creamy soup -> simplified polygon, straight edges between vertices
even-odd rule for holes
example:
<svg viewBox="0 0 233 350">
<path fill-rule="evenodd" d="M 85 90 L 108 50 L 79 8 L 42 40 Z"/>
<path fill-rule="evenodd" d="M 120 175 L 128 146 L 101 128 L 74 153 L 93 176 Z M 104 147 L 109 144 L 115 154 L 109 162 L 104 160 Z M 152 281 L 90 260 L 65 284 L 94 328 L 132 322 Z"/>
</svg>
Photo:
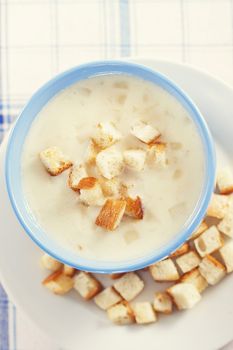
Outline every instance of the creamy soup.
<svg viewBox="0 0 233 350">
<path fill-rule="evenodd" d="M 161 88 L 149 82 L 137 78 L 124 75 L 106 75 L 83 80 L 57 94 L 40 112 L 33 123 L 25 141 L 22 159 L 22 177 L 25 197 L 32 214 L 40 227 L 63 247 L 76 252 L 80 256 L 91 259 L 110 260 L 118 260 L 134 258 L 149 253 L 165 244 L 180 231 L 194 209 L 202 190 L 204 174 L 204 160 L 202 144 L 195 126 L 185 110 L 177 100 Z M 128 187 L 130 196 L 139 196 L 142 202 L 144 215 L 142 221 L 124 216 L 115 231 L 108 231 L 96 225 L 95 220 L 101 208 L 100 206 L 86 206 L 81 203 L 78 192 L 72 191 L 68 185 L 69 169 L 56 176 L 49 176 L 39 158 L 39 153 L 46 148 L 56 146 L 74 162 L 83 163 L 86 150 L 90 139 L 95 132 L 97 123 L 112 121 L 123 136 L 113 147 L 122 152 L 129 149 L 141 149 L 148 152 L 148 146 L 130 133 L 130 128 L 138 119 L 156 128 L 161 134 L 160 141 L 166 143 L 166 166 L 154 166 L 146 163 L 142 171 L 133 171 L 126 167 L 118 178 Z"/>
</svg>

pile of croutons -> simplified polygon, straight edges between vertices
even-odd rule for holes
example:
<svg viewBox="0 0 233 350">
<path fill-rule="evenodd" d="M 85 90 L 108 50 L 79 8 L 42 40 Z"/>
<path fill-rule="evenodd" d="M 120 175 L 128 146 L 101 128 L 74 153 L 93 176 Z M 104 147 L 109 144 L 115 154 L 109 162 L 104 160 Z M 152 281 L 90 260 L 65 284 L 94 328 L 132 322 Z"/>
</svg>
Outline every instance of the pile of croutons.
<svg viewBox="0 0 233 350">
<path fill-rule="evenodd" d="M 136 302 L 132 303 L 133 299 L 143 291 L 145 284 L 141 277 L 136 272 L 122 273 L 109 275 L 114 281 L 113 285 L 105 288 L 98 280 L 98 275 L 76 270 L 71 267 L 62 264 L 46 254 L 42 258 L 43 267 L 54 272 L 43 281 L 44 285 L 55 294 L 65 294 L 72 289 L 76 290 L 85 300 L 93 299 L 96 305 L 107 312 L 109 319 L 118 325 L 135 323 L 146 324 L 156 322 L 158 313 L 168 314 L 172 313 L 174 305 L 178 310 L 190 309 L 201 300 L 201 293 L 209 286 L 215 285 L 229 273 L 233 271 L 233 219 L 233 184 L 233 176 L 226 167 L 217 174 L 217 187 L 218 193 L 214 193 L 205 218 L 198 228 L 184 244 L 167 258 L 148 267 L 150 275 L 156 283 L 169 282 L 175 283 L 162 292 L 156 293 L 153 301 Z"/>
<path fill-rule="evenodd" d="M 133 219 L 143 220 L 143 207 L 141 197 L 132 198 L 129 196 L 127 186 L 121 181 L 120 177 L 125 169 L 129 169 L 135 172 L 140 172 L 147 163 L 153 163 L 159 166 L 166 166 L 166 143 L 159 141 L 160 133 L 157 129 L 142 121 L 138 121 L 131 127 L 130 132 L 138 143 L 138 147 L 133 149 L 127 149 L 122 151 L 113 146 L 122 139 L 122 135 L 112 122 L 105 122 L 97 124 L 95 132 L 92 137 L 82 163 L 74 163 L 69 159 L 56 147 L 48 148 L 40 153 L 40 157 L 41 161 L 48 173 L 52 176 L 57 176 L 69 168 L 68 186 L 78 194 L 78 198 L 81 203 L 88 206 L 101 206 L 101 209 L 95 221 L 96 225 L 110 231 L 115 230 L 120 223 L 124 215 L 129 216 Z M 96 175 L 94 176 L 89 174 L 91 173 Z"/>
</svg>

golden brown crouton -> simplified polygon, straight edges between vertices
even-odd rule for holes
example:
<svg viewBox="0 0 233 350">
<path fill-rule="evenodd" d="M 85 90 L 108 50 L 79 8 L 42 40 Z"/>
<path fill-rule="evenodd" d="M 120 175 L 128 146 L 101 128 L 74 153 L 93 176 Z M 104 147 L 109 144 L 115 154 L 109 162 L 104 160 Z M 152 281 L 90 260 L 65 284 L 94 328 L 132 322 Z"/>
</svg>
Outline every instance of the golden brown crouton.
<svg viewBox="0 0 233 350">
<path fill-rule="evenodd" d="M 201 234 L 206 230 L 208 229 L 208 226 L 205 221 L 202 221 L 198 228 L 195 230 L 189 238 L 189 240 L 192 240 L 200 236 L 200 234 Z"/>
<path fill-rule="evenodd" d="M 64 265 L 63 270 L 63 274 L 67 276 L 73 277 L 76 272 L 76 269 L 68 265 Z"/>
<path fill-rule="evenodd" d="M 42 283 L 51 291 L 55 294 L 61 295 L 65 294 L 70 291 L 73 287 L 74 286 L 74 282 L 72 278 L 63 274 L 62 270 L 57 270 L 59 271 L 54 272 L 46 278 L 44 279 Z"/>
<path fill-rule="evenodd" d="M 212 256 L 210 255 L 206 255 L 202 260 L 199 266 L 199 270 L 201 274 L 206 280 L 210 285 L 214 285 L 220 281 L 226 274 L 226 270 L 224 266 L 216 259 Z"/>
<path fill-rule="evenodd" d="M 176 261 L 177 264 L 183 273 L 185 273 L 192 270 L 193 269 L 198 266 L 201 260 L 196 252 L 191 250 L 185 254 L 177 258 Z"/>
<path fill-rule="evenodd" d="M 197 251 L 201 257 L 202 257 L 211 253 L 221 248 L 224 242 L 222 237 L 216 226 L 213 225 L 201 234 L 198 238 L 194 240 L 194 244 Z"/>
<path fill-rule="evenodd" d="M 95 295 L 96 295 L 102 290 L 102 286 L 100 282 L 92 275 L 83 271 L 78 273 L 78 274 L 74 276 L 74 289 L 86 300 L 92 299 Z"/>
<path fill-rule="evenodd" d="M 56 176 L 72 166 L 72 162 L 56 147 L 52 147 L 47 149 L 46 149 L 39 154 L 42 163 L 46 169 L 48 173 L 52 176 Z"/>
<path fill-rule="evenodd" d="M 95 223 L 99 226 L 104 228 L 108 230 L 112 230 L 116 229 L 120 222 L 124 214 L 126 206 L 126 201 L 124 200 L 114 200 L 108 199 L 105 203 L 96 219 Z"/>
<path fill-rule="evenodd" d="M 197 289 L 193 284 L 187 283 L 179 283 L 174 285 L 167 289 L 168 294 L 171 296 L 174 302 L 179 310 L 188 309 L 192 308 L 194 306 L 201 300 L 201 296 Z"/>
<path fill-rule="evenodd" d="M 233 192 L 233 177 L 232 173 L 229 168 L 226 167 L 218 171 L 217 178 L 217 185 L 221 194 L 229 194 Z"/>
<path fill-rule="evenodd" d="M 233 238 L 233 210 L 229 210 L 224 217 L 217 226 L 220 231 L 226 235 L 231 238 Z"/>
<path fill-rule="evenodd" d="M 214 193 L 212 196 L 212 197 L 211 201 L 207 210 L 207 215 L 211 217 L 214 217 L 218 219 L 222 219 L 226 214 L 228 210 L 230 205 L 229 196 L 216 194 Z"/>
<path fill-rule="evenodd" d="M 172 313 L 172 300 L 170 296 L 170 295 L 165 292 L 159 292 L 155 294 L 154 303 L 153 301 L 153 306 L 155 310 L 156 311 L 161 313 L 168 314 Z"/>
<path fill-rule="evenodd" d="M 206 280 L 200 273 L 199 269 L 197 268 L 196 268 L 193 270 L 188 272 L 181 276 L 181 282 L 185 283 L 189 283 L 194 285 L 200 293 L 204 291 L 207 287 L 208 286 L 208 282 Z"/>
<path fill-rule="evenodd" d="M 132 150 L 128 150 L 124 151 L 123 155 L 125 164 L 131 169 L 135 171 L 139 171 L 143 170 L 146 158 L 146 153 L 144 150 L 136 149 L 130 149 Z"/>
<path fill-rule="evenodd" d="M 137 196 L 136 199 L 133 199 L 129 197 L 124 198 L 126 202 L 126 205 L 125 214 L 132 217 L 136 219 L 143 219 L 143 211 L 142 204 L 141 200 L 139 196 Z"/>
<path fill-rule="evenodd" d="M 95 144 L 99 147 L 103 149 L 109 147 L 120 140 L 122 136 L 121 134 L 116 128 L 113 122 L 110 122 L 106 121 L 108 122 L 99 123 L 96 128 L 95 134 L 92 139 Z"/>
<path fill-rule="evenodd" d="M 156 263 L 150 266 L 149 265 L 149 270 L 154 280 L 157 281 L 161 282 L 166 281 L 175 281 L 179 279 L 179 274 L 177 269 L 172 259 L 167 259 L 163 260 Z"/>
<path fill-rule="evenodd" d="M 119 279 L 114 283 L 114 287 L 116 290 L 125 300 L 130 301 L 136 297 L 143 289 L 144 287 L 144 283 L 142 279 L 135 273 L 134 272 L 130 272 L 125 274 Z"/>
<path fill-rule="evenodd" d="M 115 274 L 110 274 L 108 275 L 111 279 L 116 280 L 114 279 L 118 279 L 124 275 L 126 273 L 113 273 Z"/>
<path fill-rule="evenodd" d="M 143 121 L 137 121 L 131 128 L 131 134 L 138 138 L 141 141 L 147 144 L 148 144 L 155 140 L 160 136 L 160 132 L 150 125 Z"/>
<path fill-rule="evenodd" d="M 167 147 L 165 143 L 159 142 L 153 143 L 153 142 L 149 144 L 148 153 L 148 160 L 151 164 L 155 164 L 155 165 L 160 167 L 161 168 L 165 167 L 167 164 L 167 158 L 166 149 Z"/>
<path fill-rule="evenodd" d="M 120 325 L 124 325 L 134 323 L 135 321 L 134 314 L 131 308 L 127 302 L 125 301 L 123 301 L 111 307 L 107 310 L 107 314 L 110 320 L 116 324 Z"/>
<path fill-rule="evenodd" d="M 108 287 L 95 296 L 94 301 L 98 307 L 99 307 L 104 310 L 106 310 L 118 303 L 122 300 L 122 297 L 115 291 L 113 287 Z"/>
<path fill-rule="evenodd" d="M 120 197 L 121 185 L 119 179 L 115 178 L 111 179 L 100 178 L 99 181 L 100 184 L 104 195 L 107 197 Z"/>
<path fill-rule="evenodd" d="M 79 191 L 78 188 L 79 181 L 83 178 L 89 177 L 88 176 L 86 169 L 83 164 L 75 164 L 70 170 L 69 174 L 68 183 L 69 187 L 73 190 L 75 191 Z"/>
<path fill-rule="evenodd" d="M 96 164 L 98 169 L 102 176 L 108 179 L 111 179 L 121 174 L 124 168 L 124 164 L 123 157 L 121 153 L 121 152 L 116 149 L 112 148 L 99 152 L 96 158 Z"/>
<path fill-rule="evenodd" d="M 229 241 L 231 242 L 227 242 L 219 251 L 225 265 L 227 270 L 227 273 L 229 273 L 233 271 L 233 241 Z"/>
<path fill-rule="evenodd" d="M 156 314 L 150 302 L 138 302 L 133 305 L 133 310 L 136 322 L 136 323 L 141 324 L 147 324 L 156 322 L 157 319 Z"/>
<path fill-rule="evenodd" d="M 188 252 L 189 250 L 189 244 L 186 242 L 182 245 L 175 251 L 170 255 L 171 258 L 175 258 Z"/>
<path fill-rule="evenodd" d="M 41 257 L 41 264 L 44 268 L 52 271 L 56 271 L 62 268 L 62 263 L 58 261 L 46 253 Z"/>
<path fill-rule="evenodd" d="M 79 183 L 77 187 L 80 192 L 79 200 L 86 205 L 90 205 L 97 206 L 103 205 L 103 204 L 105 200 L 101 187 L 97 179 L 93 177 L 87 177 L 80 180 Z"/>
<path fill-rule="evenodd" d="M 94 177 L 87 177 L 80 179 L 80 180 L 77 186 L 78 191 L 79 190 L 84 189 L 90 189 L 94 187 L 98 182 L 98 180 Z"/>
</svg>

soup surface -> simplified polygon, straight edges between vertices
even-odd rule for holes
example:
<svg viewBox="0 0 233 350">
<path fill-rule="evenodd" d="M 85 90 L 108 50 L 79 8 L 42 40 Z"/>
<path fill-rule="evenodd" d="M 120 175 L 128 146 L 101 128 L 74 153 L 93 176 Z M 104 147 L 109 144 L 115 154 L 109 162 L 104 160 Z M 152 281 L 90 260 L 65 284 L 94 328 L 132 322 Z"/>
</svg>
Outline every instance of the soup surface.
<svg viewBox="0 0 233 350">
<path fill-rule="evenodd" d="M 194 209 L 202 189 L 204 173 L 204 159 L 201 141 L 195 126 L 185 110 L 177 100 L 159 87 L 149 82 L 137 78 L 124 75 L 106 75 L 83 80 L 62 91 L 51 100 L 36 117 L 26 138 L 22 159 L 22 176 L 25 198 L 33 216 L 46 233 L 64 247 L 75 252 L 80 256 L 92 259 L 105 260 L 118 260 L 134 258 L 153 251 L 168 242 L 182 227 Z M 153 166 L 146 164 L 142 171 L 133 171 L 126 167 L 118 178 L 128 187 L 130 197 L 140 196 L 143 206 L 144 216 L 141 221 L 125 216 L 115 231 L 108 231 L 96 225 L 95 220 L 101 208 L 100 206 L 85 206 L 80 202 L 78 193 L 71 190 L 68 185 L 69 169 L 57 176 L 49 176 L 37 155 L 46 148 L 56 146 L 74 162 L 83 163 L 86 150 L 90 139 L 95 132 L 97 123 L 113 121 L 123 138 L 112 147 L 121 151 L 132 149 L 141 149 L 148 152 L 148 146 L 130 133 L 130 128 L 138 120 L 145 122 L 159 130 L 161 134 L 160 140 L 166 143 L 166 166 Z M 91 176 L 95 175 L 93 170 L 89 169 Z"/>
</svg>

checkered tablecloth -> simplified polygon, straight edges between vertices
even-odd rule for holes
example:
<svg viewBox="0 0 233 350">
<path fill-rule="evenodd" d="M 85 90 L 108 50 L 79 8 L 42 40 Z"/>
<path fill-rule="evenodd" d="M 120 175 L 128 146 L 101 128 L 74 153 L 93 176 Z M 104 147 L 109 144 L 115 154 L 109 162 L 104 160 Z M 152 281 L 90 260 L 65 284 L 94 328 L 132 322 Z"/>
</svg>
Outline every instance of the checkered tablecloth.
<svg viewBox="0 0 233 350">
<path fill-rule="evenodd" d="M 174 61 L 191 63 L 203 69 L 233 85 L 233 0 L 7 0 L 0 0 L 0 142 L 9 127 L 28 98 L 39 86 L 59 72 L 85 61 L 108 58 L 126 57 L 131 55 L 166 59 Z M 21 313 L 11 302 L 0 285 L 0 350 L 59 350 Z M 233 345 L 226 348 L 233 349 Z"/>
</svg>

